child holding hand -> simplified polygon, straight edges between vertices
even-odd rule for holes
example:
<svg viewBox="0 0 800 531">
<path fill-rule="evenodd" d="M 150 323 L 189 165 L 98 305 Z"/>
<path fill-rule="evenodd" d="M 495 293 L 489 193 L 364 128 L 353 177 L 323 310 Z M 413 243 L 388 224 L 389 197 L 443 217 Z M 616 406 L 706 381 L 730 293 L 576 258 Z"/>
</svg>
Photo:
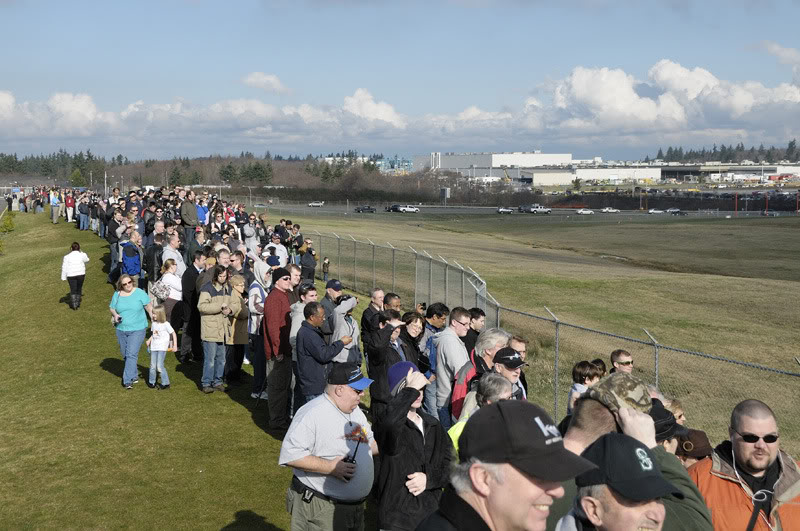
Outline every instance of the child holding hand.
<svg viewBox="0 0 800 531">
<path fill-rule="evenodd" d="M 173 328 L 167 320 L 166 313 L 164 306 L 159 304 L 153 308 L 153 318 L 151 327 L 152 333 L 151 337 L 146 342 L 151 354 L 150 367 L 148 385 L 151 388 L 156 388 L 156 372 L 160 373 L 161 377 L 161 383 L 157 388 L 161 390 L 168 389 L 170 386 L 169 378 L 165 368 L 164 363 L 167 351 L 174 351 L 177 347 L 177 338 L 176 333 Z"/>
</svg>

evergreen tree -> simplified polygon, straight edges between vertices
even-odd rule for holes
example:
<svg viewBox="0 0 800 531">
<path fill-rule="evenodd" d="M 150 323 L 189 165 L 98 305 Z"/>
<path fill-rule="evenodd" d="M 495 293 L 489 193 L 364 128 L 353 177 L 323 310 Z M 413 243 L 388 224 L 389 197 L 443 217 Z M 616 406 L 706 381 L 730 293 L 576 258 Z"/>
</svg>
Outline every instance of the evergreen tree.
<svg viewBox="0 0 800 531">
<path fill-rule="evenodd" d="M 77 187 L 84 187 L 87 185 L 86 180 L 79 169 L 75 168 L 69 177 L 69 180 L 72 186 Z"/>
<path fill-rule="evenodd" d="M 660 160 L 664 160 L 664 154 L 661 148 L 660 147 L 656 156 L 656 159 Z"/>
<path fill-rule="evenodd" d="M 219 176 L 222 181 L 232 182 L 236 181 L 238 176 L 236 167 L 234 167 L 231 162 L 219 169 Z"/>
<path fill-rule="evenodd" d="M 181 184 L 182 176 L 181 171 L 177 165 L 172 168 L 172 169 L 169 175 L 169 185 L 173 186 Z"/>
</svg>

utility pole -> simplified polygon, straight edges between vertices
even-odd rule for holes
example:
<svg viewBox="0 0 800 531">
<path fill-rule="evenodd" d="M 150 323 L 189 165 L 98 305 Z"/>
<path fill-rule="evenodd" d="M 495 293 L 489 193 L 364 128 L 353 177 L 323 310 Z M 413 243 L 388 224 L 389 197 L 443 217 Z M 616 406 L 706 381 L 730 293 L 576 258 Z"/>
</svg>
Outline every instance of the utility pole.
<svg viewBox="0 0 800 531">
<path fill-rule="evenodd" d="M 107 190 L 107 172 L 104 172 L 104 197 L 105 199 L 108 195 Z"/>
<path fill-rule="evenodd" d="M 93 184 L 92 171 L 90 171 L 90 191 L 93 187 Z"/>
</svg>

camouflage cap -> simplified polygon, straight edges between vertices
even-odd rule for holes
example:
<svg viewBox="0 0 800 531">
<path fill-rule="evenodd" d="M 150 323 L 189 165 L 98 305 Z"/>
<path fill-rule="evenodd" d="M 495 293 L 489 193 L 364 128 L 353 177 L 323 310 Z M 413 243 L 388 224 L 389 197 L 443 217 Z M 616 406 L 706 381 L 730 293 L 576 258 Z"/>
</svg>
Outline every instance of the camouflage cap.
<svg viewBox="0 0 800 531">
<path fill-rule="evenodd" d="M 597 400 L 609 408 L 612 412 L 616 412 L 623 407 L 629 407 L 647 413 L 651 409 L 652 403 L 647 384 L 640 379 L 630 374 L 622 372 L 615 372 L 603 378 L 586 392 L 584 396 Z"/>
</svg>

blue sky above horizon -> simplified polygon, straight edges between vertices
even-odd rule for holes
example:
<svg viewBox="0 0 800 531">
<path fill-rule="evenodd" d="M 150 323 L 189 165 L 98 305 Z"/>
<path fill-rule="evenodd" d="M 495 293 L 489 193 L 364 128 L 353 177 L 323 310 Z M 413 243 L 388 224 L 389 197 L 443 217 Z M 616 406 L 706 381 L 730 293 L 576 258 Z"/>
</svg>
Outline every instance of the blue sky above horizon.
<svg viewBox="0 0 800 531">
<path fill-rule="evenodd" d="M 90 148 L 101 155 L 123 154 L 135 159 L 248 151 L 306 155 L 353 149 L 368 153 L 413 155 L 436 151 L 510 151 L 540 149 L 546 152 L 572 152 L 575 157 L 636 158 L 654 154 L 660 146 L 709 147 L 715 142 L 782 145 L 800 135 L 800 43 L 796 36 L 800 0 L 561 0 L 444 0 L 392 2 L 387 0 L 326 0 L 212 2 L 199 0 L 124 3 L 0 0 L 0 47 L 5 51 L 0 79 L 0 152 L 33 153 Z"/>
</svg>

